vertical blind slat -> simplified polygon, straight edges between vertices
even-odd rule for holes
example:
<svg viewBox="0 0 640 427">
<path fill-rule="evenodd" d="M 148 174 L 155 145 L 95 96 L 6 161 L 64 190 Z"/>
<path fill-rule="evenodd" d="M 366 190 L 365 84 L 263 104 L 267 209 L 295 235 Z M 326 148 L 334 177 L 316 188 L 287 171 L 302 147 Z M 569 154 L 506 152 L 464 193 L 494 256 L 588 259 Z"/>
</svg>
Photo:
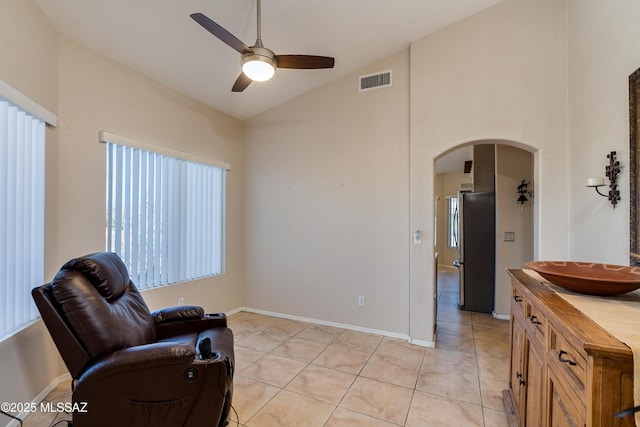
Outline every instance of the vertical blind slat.
<svg viewBox="0 0 640 427">
<path fill-rule="evenodd" d="M 183 162 L 178 161 L 180 180 L 178 194 L 179 201 L 178 206 L 179 208 L 177 212 L 179 216 L 178 222 L 179 226 L 178 236 L 179 246 L 182 250 L 178 251 L 178 261 L 176 273 L 180 275 L 186 275 L 185 267 L 186 265 L 189 249 L 188 244 L 187 213 L 186 206 L 188 202 L 187 174 L 187 170 Z"/>
<path fill-rule="evenodd" d="M 8 301 L 8 293 L 7 276 L 8 253 L 7 240 L 7 228 L 1 224 L 7 224 L 7 200 L 4 196 L 6 193 L 8 174 L 8 112 L 9 106 L 7 102 L 0 101 L 0 201 L 0 299 L 3 301 Z M 8 332 L 7 310 L 3 306 L 0 315 L 0 336 L 5 336 Z"/>
<path fill-rule="evenodd" d="M 107 222 L 111 227 L 109 234 L 113 234 L 114 244 L 109 248 L 115 252 L 121 254 L 123 250 L 122 243 L 123 217 L 122 218 L 123 206 L 123 193 L 122 195 L 123 183 L 122 185 L 124 171 L 123 170 L 123 147 L 113 145 L 112 149 L 114 153 L 114 162 L 113 175 L 111 176 L 111 180 L 114 184 L 114 188 L 111 194 L 116 200 L 110 203 L 114 208 L 113 217 Z"/>
<path fill-rule="evenodd" d="M 145 220 L 145 233 L 147 237 L 148 246 L 145 250 L 145 259 L 144 263 L 147 276 L 146 280 L 151 283 L 155 283 L 154 275 L 155 271 L 153 258 L 155 241 L 153 233 L 153 225 L 156 220 L 155 215 L 154 201 L 155 191 L 155 153 L 148 153 L 147 158 L 147 165 L 149 177 L 146 196 L 147 200 L 148 220 Z"/>
<path fill-rule="evenodd" d="M 149 241 L 146 227 L 147 223 L 148 192 L 149 192 L 147 180 L 147 165 L 149 154 L 148 152 L 140 152 L 140 168 L 139 203 L 139 216 L 138 225 L 139 229 L 138 246 L 138 263 L 140 275 L 139 276 L 139 282 L 143 282 L 147 283 L 147 269 L 145 264 L 146 258 L 147 246 L 150 242 Z"/>
<path fill-rule="evenodd" d="M 11 224 L 7 231 L 7 252 L 8 258 L 6 283 L 7 289 L 7 301 L 12 302 L 6 309 L 6 323 L 8 331 L 15 329 L 15 287 L 17 278 L 15 273 L 17 259 L 15 250 L 16 242 L 16 235 L 19 225 L 17 221 L 15 209 L 16 203 L 16 188 L 17 184 L 16 177 L 17 146 L 18 144 L 17 139 L 18 135 L 17 128 L 17 112 L 15 107 L 9 108 L 8 137 L 8 141 L 17 141 L 14 144 L 9 143 L 8 148 L 8 156 L 11 160 L 7 166 L 7 185 L 6 189 L 7 215 L 7 225 Z"/>
<path fill-rule="evenodd" d="M 34 159 L 34 175 L 37 174 L 32 195 L 34 201 L 35 221 L 35 232 L 32 238 L 32 254 L 31 258 L 34 266 L 31 270 L 31 285 L 34 287 L 44 282 L 44 272 L 45 256 L 44 247 L 45 225 L 45 184 L 46 180 L 45 171 L 45 122 L 41 120 L 34 120 L 34 126 L 37 131 L 35 135 L 33 155 Z M 30 319 L 38 318 L 39 314 L 34 304 L 29 297 L 30 313 Z"/>
<path fill-rule="evenodd" d="M 30 162 L 26 162 L 29 154 L 29 148 L 32 143 L 31 138 L 31 126 L 29 118 L 23 111 L 18 116 L 18 138 L 24 143 L 18 145 L 18 158 L 16 164 L 16 184 L 24 191 L 17 191 L 15 208 L 18 225 L 16 232 L 16 280 L 20 283 L 30 283 L 30 276 L 28 273 L 29 248 L 31 227 L 30 220 L 31 219 L 29 202 L 30 197 L 29 193 L 31 189 L 30 170 Z M 23 310 L 27 294 L 16 289 L 14 304 L 15 304 L 15 320 L 16 324 L 20 324 L 28 319 L 28 312 Z"/>
<path fill-rule="evenodd" d="M 130 182 L 127 178 L 132 176 L 131 169 L 132 169 L 130 151 L 132 150 L 128 148 L 123 148 L 123 160 L 122 183 L 123 187 L 122 191 L 123 195 L 122 236 L 122 252 L 119 253 L 123 258 L 124 263 L 129 266 L 131 265 L 130 252 L 130 248 L 127 242 L 131 242 L 131 222 L 130 218 L 131 206 L 131 187 Z"/>
<path fill-rule="evenodd" d="M 171 191 L 171 186 L 169 186 L 170 172 L 169 164 L 171 159 L 163 158 L 163 174 L 162 178 L 163 186 L 162 214 L 161 229 L 159 233 L 161 236 L 161 268 L 161 278 L 160 282 L 163 286 L 169 283 L 168 271 L 170 270 L 169 257 L 169 243 L 168 239 L 169 231 L 169 224 L 171 223 L 170 210 L 171 199 L 170 199 L 169 195 Z"/>
<path fill-rule="evenodd" d="M 113 215 L 113 206 L 111 202 L 113 199 L 112 190 L 113 192 L 113 186 L 111 181 L 113 176 L 113 171 L 112 171 L 114 159 L 113 158 L 113 150 L 107 146 L 106 153 L 107 164 L 106 167 L 106 177 L 107 175 L 105 193 L 107 197 L 106 216 L 105 221 L 108 225 Z M 113 239 L 110 225 L 105 230 L 105 238 L 107 242 L 107 247 L 113 247 Z"/>
<path fill-rule="evenodd" d="M 154 229 L 152 233 L 154 237 L 154 283 L 161 283 L 161 267 L 162 263 L 161 254 L 161 233 L 156 231 L 161 230 L 162 218 L 162 201 L 161 197 L 162 191 L 162 183 L 160 174 L 162 166 L 162 159 L 160 156 L 156 156 L 154 176 L 154 180 L 156 183 L 154 199 L 154 215 L 155 217 L 153 225 Z"/>
</svg>

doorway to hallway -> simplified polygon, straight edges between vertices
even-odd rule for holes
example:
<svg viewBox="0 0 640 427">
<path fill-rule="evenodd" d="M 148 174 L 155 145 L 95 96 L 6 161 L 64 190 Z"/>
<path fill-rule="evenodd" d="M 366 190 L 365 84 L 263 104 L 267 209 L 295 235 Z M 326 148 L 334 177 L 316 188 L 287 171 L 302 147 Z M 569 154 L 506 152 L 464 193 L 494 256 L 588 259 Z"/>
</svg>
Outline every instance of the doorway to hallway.
<svg viewBox="0 0 640 427">
<path fill-rule="evenodd" d="M 448 270 L 441 280 L 456 280 L 458 287 L 457 302 L 459 306 L 465 302 L 461 300 L 461 284 L 456 270 L 452 270 L 454 261 L 459 261 L 460 227 L 456 228 L 457 214 L 450 208 L 452 199 L 458 199 L 461 192 L 495 192 L 495 225 L 494 235 L 495 259 L 481 261 L 494 266 L 493 291 L 494 302 L 492 313 L 497 318 L 509 318 L 509 280 L 504 271 L 508 268 L 521 268 L 524 262 L 533 259 L 534 237 L 534 158 L 531 152 L 515 146 L 509 141 L 490 141 L 484 140 L 467 143 L 450 150 L 436 159 L 434 189 L 436 213 L 435 230 L 436 237 L 435 250 L 439 255 L 439 266 Z M 518 188 L 522 183 L 526 183 L 525 201 L 521 200 Z M 488 145 L 492 149 L 487 157 L 485 149 Z"/>
</svg>

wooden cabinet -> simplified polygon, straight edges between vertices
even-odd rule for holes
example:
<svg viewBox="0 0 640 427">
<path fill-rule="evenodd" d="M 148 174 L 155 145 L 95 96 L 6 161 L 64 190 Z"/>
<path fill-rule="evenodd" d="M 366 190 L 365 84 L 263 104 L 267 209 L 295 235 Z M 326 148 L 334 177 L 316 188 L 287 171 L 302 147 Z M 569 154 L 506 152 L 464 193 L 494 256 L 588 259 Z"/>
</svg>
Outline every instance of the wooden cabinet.
<svg viewBox="0 0 640 427">
<path fill-rule="evenodd" d="M 511 356 L 509 389 L 504 392 L 505 405 L 510 413 L 512 424 L 520 427 L 573 426 L 605 427 L 614 426 L 635 426 L 634 417 L 614 418 L 616 412 L 633 406 L 633 357 L 630 349 L 545 285 L 537 281 L 521 270 L 508 270 L 512 279 L 511 320 Z"/>
</svg>

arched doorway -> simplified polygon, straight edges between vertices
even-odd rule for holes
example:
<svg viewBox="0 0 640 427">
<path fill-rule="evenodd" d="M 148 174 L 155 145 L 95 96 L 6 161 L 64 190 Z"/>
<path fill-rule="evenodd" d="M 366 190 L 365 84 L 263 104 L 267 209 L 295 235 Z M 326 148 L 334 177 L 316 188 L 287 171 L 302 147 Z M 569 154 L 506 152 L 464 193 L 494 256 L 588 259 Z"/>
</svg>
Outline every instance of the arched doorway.
<svg viewBox="0 0 640 427">
<path fill-rule="evenodd" d="M 533 259 L 535 241 L 534 210 L 534 157 L 531 148 L 512 141 L 496 140 L 478 140 L 459 145 L 435 158 L 434 181 L 435 209 L 435 249 L 438 254 L 438 269 L 449 272 L 456 271 L 452 263 L 458 259 L 458 243 L 459 233 L 455 209 L 460 191 L 475 192 L 495 192 L 495 213 L 494 254 L 493 259 L 481 261 L 494 263 L 493 305 L 491 312 L 496 317 L 508 319 L 510 307 L 510 287 L 505 268 L 521 268 L 525 261 Z M 464 282 L 460 287 L 464 294 Z M 475 223 L 479 228 L 484 224 Z"/>
</svg>

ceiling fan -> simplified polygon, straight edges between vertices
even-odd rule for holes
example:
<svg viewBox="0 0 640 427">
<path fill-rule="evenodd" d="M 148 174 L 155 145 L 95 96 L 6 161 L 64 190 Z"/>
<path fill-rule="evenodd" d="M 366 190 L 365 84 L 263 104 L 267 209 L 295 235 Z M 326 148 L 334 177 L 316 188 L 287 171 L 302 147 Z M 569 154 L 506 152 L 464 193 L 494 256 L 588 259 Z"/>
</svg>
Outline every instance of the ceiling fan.
<svg viewBox="0 0 640 427">
<path fill-rule="evenodd" d="M 264 47 L 261 38 L 261 0 L 257 0 L 257 38 L 254 46 L 248 46 L 225 29 L 202 13 L 194 13 L 189 16 L 212 34 L 241 54 L 242 72 L 234 83 L 232 92 L 243 92 L 252 81 L 267 81 L 274 75 L 276 68 L 300 69 L 315 69 L 334 68 L 335 59 L 330 57 L 311 55 L 277 55 L 272 51 Z"/>
</svg>

